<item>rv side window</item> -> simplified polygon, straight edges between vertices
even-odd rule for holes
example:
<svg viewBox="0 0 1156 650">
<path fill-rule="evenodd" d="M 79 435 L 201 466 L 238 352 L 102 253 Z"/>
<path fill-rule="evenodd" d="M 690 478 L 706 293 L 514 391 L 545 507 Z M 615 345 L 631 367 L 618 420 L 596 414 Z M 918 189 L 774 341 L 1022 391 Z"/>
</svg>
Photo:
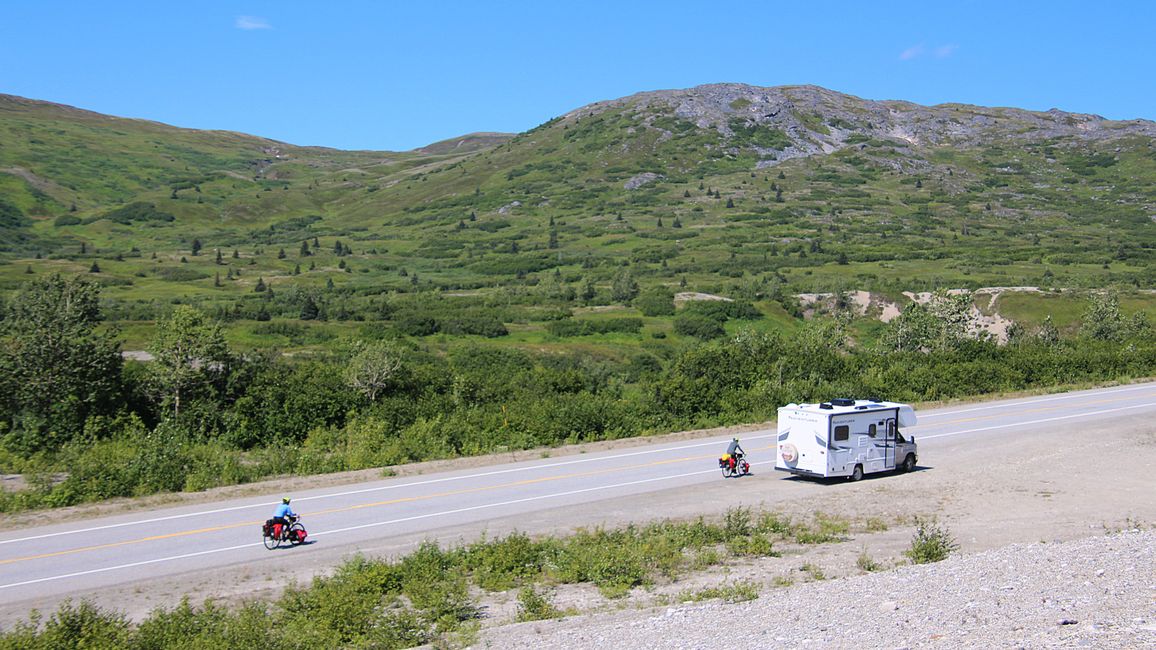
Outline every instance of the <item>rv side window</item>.
<svg viewBox="0 0 1156 650">
<path fill-rule="evenodd" d="M 877 425 L 873 423 L 869 425 L 868 435 L 873 438 L 877 435 Z"/>
<path fill-rule="evenodd" d="M 840 425 L 835 427 L 834 432 L 834 441 L 847 441 L 849 437 L 849 425 Z"/>
</svg>

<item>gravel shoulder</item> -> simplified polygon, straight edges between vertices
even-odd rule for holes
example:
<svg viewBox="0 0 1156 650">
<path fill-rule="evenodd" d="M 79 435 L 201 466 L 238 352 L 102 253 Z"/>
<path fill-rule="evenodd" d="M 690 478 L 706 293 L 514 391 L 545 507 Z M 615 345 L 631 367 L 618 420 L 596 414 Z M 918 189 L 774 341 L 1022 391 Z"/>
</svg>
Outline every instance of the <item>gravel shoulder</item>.
<svg viewBox="0 0 1156 650">
<path fill-rule="evenodd" d="M 1130 531 L 1060 543 L 1017 544 L 928 565 L 902 567 L 886 573 L 855 576 L 771 591 L 748 603 L 728 604 L 716 601 L 645 611 L 520 624 L 487 633 L 475 647 L 496 648 L 574 649 L 615 647 L 682 650 L 725 647 L 735 649 L 792 648 L 1054 648 L 1063 647 L 1150 648 L 1156 646 L 1156 575 L 1156 531 Z"/>
<path fill-rule="evenodd" d="M 866 513 L 890 523 L 887 531 L 868 533 L 859 526 L 843 544 L 785 548 L 782 557 L 753 561 L 716 576 L 695 576 L 680 584 L 635 591 L 630 601 L 601 605 L 601 612 L 558 620 L 495 626 L 483 631 L 475 648 L 602 648 L 609 644 L 624 648 L 789 648 L 936 647 L 1051 648 L 1055 647 L 1156 648 L 1156 462 L 1156 425 L 1137 416 L 1102 422 L 1067 424 L 1033 435 L 985 435 L 959 439 L 921 459 L 921 469 L 913 474 L 827 484 L 774 477 L 798 483 L 797 497 L 772 503 L 759 500 L 759 484 L 729 498 L 710 488 L 694 496 L 662 494 L 648 500 L 649 511 L 678 511 L 677 499 L 693 498 L 700 511 L 707 502 L 769 508 L 801 519 L 819 512 L 860 522 Z M 958 553 L 942 563 L 910 567 L 903 555 L 912 540 L 911 515 L 935 518 L 961 545 Z M 759 584 L 759 599 L 734 605 L 718 601 L 668 604 L 671 595 L 743 580 Z M 891 570 L 867 574 L 856 565 L 861 553 Z M 575 599 L 562 588 L 553 593 L 557 605 L 570 606 Z M 723 633 L 737 624 L 740 633 Z"/>
</svg>

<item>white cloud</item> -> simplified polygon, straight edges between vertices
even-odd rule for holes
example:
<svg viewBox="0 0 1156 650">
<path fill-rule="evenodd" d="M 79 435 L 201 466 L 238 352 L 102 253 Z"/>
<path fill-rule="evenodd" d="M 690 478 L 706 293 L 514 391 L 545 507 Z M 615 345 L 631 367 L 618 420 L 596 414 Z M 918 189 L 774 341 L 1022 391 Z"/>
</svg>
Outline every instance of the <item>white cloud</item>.
<svg viewBox="0 0 1156 650">
<path fill-rule="evenodd" d="M 254 16 L 237 16 L 235 23 L 235 27 L 244 30 L 250 30 L 273 29 L 266 19 Z"/>
<path fill-rule="evenodd" d="M 923 58 L 929 55 L 939 59 L 950 57 L 958 49 L 958 45 L 953 44 L 941 45 L 930 48 L 921 43 L 908 48 L 899 55 L 899 60 L 906 61 Z"/>
<path fill-rule="evenodd" d="M 950 56 L 958 49 L 958 45 L 952 44 L 944 45 L 935 48 L 935 54 L 936 58 L 945 58 Z"/>
<path fill-rule="evenodd" d="M 908 48 L 899 55 L 900 60 L 911 60 L 919 57 L 923 55 L 925 51 L 924 45 L 920 44 Z"/>
</svg>

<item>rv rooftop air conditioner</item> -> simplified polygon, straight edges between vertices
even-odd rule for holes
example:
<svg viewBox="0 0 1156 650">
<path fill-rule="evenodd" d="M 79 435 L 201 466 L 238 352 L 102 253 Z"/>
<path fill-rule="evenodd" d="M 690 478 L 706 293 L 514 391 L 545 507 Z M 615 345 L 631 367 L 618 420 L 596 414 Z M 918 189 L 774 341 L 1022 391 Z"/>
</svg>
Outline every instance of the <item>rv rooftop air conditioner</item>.
<svg viewBox="0 0 1156 650">
<path fill-rule="evenodd" d="M 824 402 L 819 405 L 820 410 L 821 409 L 832 409 L 834 408 L 832 404 L 830 403 Z"/>
<path fill-rule="evenodd" d="M 835 406 L 845 407 L 848 406 L 854 406 L 856 400 L 847 398 L 835 398 L 830 401 L 831 404 Z"/>
</svg>

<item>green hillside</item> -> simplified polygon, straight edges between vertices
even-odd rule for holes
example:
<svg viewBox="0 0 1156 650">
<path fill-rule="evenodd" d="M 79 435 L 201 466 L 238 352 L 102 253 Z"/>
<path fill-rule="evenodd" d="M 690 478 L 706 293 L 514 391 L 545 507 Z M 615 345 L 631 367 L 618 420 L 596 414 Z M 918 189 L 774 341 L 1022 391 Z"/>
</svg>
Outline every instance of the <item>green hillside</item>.
<svg viewBox="0 0 1156 650">
<path fill-rule="evenodd" d="M 862 100 L 810 87 L 767 89 L 732 85 L 642 95 L 580 109 L 512 138 L 478 136 L 430 146 L 431 153 L 347 152 L 294 146 L 232 133 L 192 131 L 9 97 L 0 98 L 0 194 L 3 259 L 0 282 L 12 289 L 31 272 L 88 272 L 96 262 L 111 301 L 150 301 L 179 295 L 211 305 L 249 300 L 258 277 L 270 286 L 323 291 L 329 282 L 354 296 L 393 291 L 485 289 L 590 281 L 603 288 L 625 264 L 640 283 L 723 292 L 737 283 L 759 294 L 777 283 L 794 292 L 857 288 L 879 291 L 1018 284 L 1073 287 L 1152 286 L 1156 163 L 1151 122 L 1111 122 L 1085 116 L 960 106 L 925 107 Z"/>
<path fill-rule="evenodd" d="M 30 490 L 0 493 L 0 511 L 250 481 L 270 475 L 314 473 L 768 419 L 783 403 L 875 394 L 910 402 L 1151 376 L 1156 364 L 1151 325 L 1156 279 L 1156 124 L 1058 112 L 869 101 L 810 86 L 767 88 L 727 84 L 647 93 L 586 106 L 515 136 L 479 132 L 408 152 L 352 152 L 300 147 L 233 133 L 193 131 L 0 95 L 0 473 L 27 475 Z M 1035 286 L 1038 291 L 947 294 L 944 289 Z"/>
</svg>

